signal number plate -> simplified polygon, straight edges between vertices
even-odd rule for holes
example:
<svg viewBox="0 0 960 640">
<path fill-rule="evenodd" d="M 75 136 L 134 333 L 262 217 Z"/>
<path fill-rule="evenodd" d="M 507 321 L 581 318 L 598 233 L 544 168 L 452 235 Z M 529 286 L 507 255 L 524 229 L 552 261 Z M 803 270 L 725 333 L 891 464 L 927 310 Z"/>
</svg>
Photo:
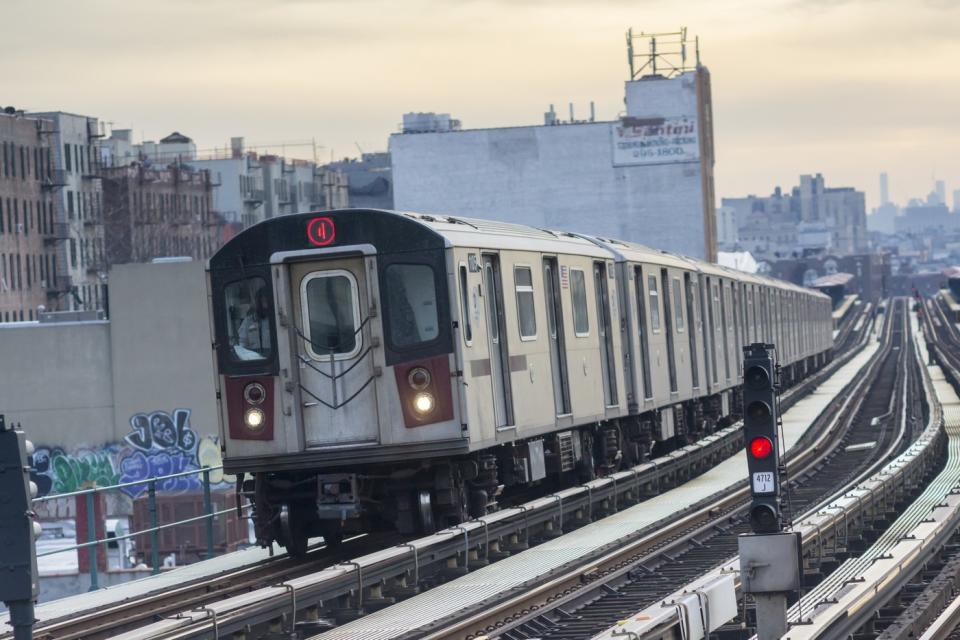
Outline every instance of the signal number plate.
<svg viewBox="0 0 960 640">
<path fill-rule="evenodd" d="M 752 479 L 752 488 L 754 493 L 775 493 L 775 487 L 774 472 L 754 472 Z"/>
</svg>

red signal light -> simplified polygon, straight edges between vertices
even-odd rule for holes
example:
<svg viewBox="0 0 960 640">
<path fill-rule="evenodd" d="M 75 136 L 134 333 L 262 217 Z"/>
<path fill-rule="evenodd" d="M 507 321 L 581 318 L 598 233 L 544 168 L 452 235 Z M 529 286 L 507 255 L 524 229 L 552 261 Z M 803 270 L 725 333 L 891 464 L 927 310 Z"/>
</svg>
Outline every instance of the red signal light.
<svg viewBox="0 0 960 640">
<path fill-rule="evenodd" d="M 765 459 L 773 453 L 773 445 L 770 439 L 766 437 L 760 436 L 753 439 L 750 444 L 750 451 L 753 457 L 759 459 Z"/>
</svg>

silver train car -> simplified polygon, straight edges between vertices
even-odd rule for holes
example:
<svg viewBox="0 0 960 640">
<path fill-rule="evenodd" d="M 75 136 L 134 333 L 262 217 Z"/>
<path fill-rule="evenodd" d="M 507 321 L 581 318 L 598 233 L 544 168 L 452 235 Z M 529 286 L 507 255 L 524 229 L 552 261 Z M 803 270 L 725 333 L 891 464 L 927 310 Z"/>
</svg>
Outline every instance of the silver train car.
<svg viewBox="0 0 960 640">
<path fill-rule="evenodd" d="M 557 486 L 603 475 L 683 445 L 739 418 L 742 346 L 758 340 L 775 344 L 787 386 L 830 360 L 833 346 L 830 299 L 812 290 L 617 240 L 483 220 L 374 210 L 339 210 L 279 217 L 262 222 L 238 234 L 210 259 L 208 274 L 225 471 L 239 475 L 238 490 L 252 502 L 257 538 L 264 545 L 276 540 L 294 554 L 304 553 L 309 536 L 323 535 L 332 543 L 351 530 L 395 529 L 407 533 L 430 531 L 494 511 L 501 496 L 531 485 Z"/>
</svg>

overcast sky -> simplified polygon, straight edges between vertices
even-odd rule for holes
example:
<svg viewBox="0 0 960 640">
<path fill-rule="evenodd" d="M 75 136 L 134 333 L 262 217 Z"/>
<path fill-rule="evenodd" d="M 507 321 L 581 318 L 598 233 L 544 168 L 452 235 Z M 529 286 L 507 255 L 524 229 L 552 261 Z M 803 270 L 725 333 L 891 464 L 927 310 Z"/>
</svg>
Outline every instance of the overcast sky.
<svg viewBox="0 0 960 640">
<path fill-rule="evenodd" d="M 450 112 L 468 128 L 539 123 L 551 102 L 565 118 L 569 101 L 583 117 L 593 99 L 599 119 L 613 119 L 622 110 L 626 30 L 667 31 L 683 26 L 701 37 L 701 57 L 712 73 L 717 150 L 717 197 L 761 193 L 795 184 L 799 173 L 824 172 L 829 186 L 852 185 L 867 191 L 868 207 L 877 204 L 879 171 L 889 171 L 894 200 L 926 195 L 935 178 L 947 180 L 948 197 L 960 184 L 960 0 L 688 0 L 682 3 L 645 0 L 1 0 L 0 5 L 0 104 L 35 110 L 63 110 L 91 115 L 135 131 L 135 138 L 157 139 L 176 129 L 194 138 L 200 149 L 226 145 L 231 135 L 244 135 L 250 144 L 317 138 L 324 159 L 383 149 L 405 111 Z M 309 156 L 307 148 L 290 148 L 289 155 Z"/>
</svg>

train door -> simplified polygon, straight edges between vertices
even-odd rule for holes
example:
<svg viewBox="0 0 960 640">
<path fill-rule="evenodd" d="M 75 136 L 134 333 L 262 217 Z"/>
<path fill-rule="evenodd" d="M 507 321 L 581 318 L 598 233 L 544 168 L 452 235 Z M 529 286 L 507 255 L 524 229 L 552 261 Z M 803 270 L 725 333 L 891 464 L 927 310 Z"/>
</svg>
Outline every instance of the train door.
<svg viewBox="0 0 960 640">
<path fill-rule="evenodd" d="M 670 392 L 675 394 L 678 390 L 678 386 L 675 359 L 673 311 L 667 268 L 661 269 L 661 285 L 663 297 L 664 323 L 666 327 L 668 370 L 669 369 Z"/>
<path fill-rule="evenodd" d="M 722 324 L 721 337 L 721 341 L 723 350 L 725 379 L 728 383 L 731 379 L 730 356 L 730 352 L 734 347 L 735 339 L 731 339 L 732 331 L 732 327 L 730 323 L 730 287 L 720 278 L 720 315 Z"/>
<path fill-rule="evenodd" d="M 719 352 L 725 346 L 723 334 L 720 331 L 719 300 L 718 279 L 708 280 L 710 288 L 708 293 L 709 307 L 709 327 L 714 346 L 712 350 L 711 371 L 713 384 L 718 384 L 718 368 Z"/>
<path fill-rule="evenodd" d="M 560 279 L 556 257 L 544 257 L 543 262 L 544 286 L 548 320 L 548 328 L 550 344 L 551 364 L 556 415 L 566 415 L 571 413 L 568 372 L 567 367 L 565 342 L 563 331 L 563 318 L 560 288 Z"/>
<path fill-rule="evenodd" d="M 510 380 L 509 355 L 505 317 L 503 305 L 502 281 L 498 256 L 491 254 L 483 254 L 483 274 L 485 303 L 487 311 L 489 353 L 490 357 L 490 367 L 493 390 L 493 400 L 497 427 L 514 425 L 512 394 Z"/>
<path fill-rule="evenodd" d="M 605 405 L 612 406 L 618 403 L 617 394 L 615 362 L 609 291 L 606 264 L 597 260 L 594 265 L 595 292 L 601 355 L 601 370 L 603 382 Z"/>
<path fill-rule="evenodd" d="M 652 378 L 650 372 L 650 354 L 648 326 L 644 288 L 643 284 L 644 280 L 642 267 L 638 266 L 635 269 L 635 282 L 637 303 L 638 307 L 637 311 L 638 321 L 637 326 L 639 334 L 642 362 L 641 360 L 644 395 L 645 400 L 653 398 Z M 659 322 L 659 314 L 656 321 Z M 655 284 L 655 279 L 651 281 Z"/>
<path fill-rule="evenodd" d="M 697 282 L 691 279 L 689 273 L 684 274 L 686 293 L 687 319 L 688 317 L 690 327 L 688 331 L 692 380 L 692 387 L 697 390 L 700 386 L 699 377 L 699 352 L 697 348 L 697 341 L 696 336 L 699 325 L 700 315 L 696 312 L 698 303 L 697 297 L 699 288 Z"/>
<path fill-rule="evenodd" d="M 372 349 L 370 301 L 365 260 L 373 272 L 373 258 L 350 257 L 291 264 L 290 269 L 293 310 L 292 322 L 301 394 L 304 436 L 307 447 L 379 441 L 379 433 L 374 366 Z"/>
</svg>

